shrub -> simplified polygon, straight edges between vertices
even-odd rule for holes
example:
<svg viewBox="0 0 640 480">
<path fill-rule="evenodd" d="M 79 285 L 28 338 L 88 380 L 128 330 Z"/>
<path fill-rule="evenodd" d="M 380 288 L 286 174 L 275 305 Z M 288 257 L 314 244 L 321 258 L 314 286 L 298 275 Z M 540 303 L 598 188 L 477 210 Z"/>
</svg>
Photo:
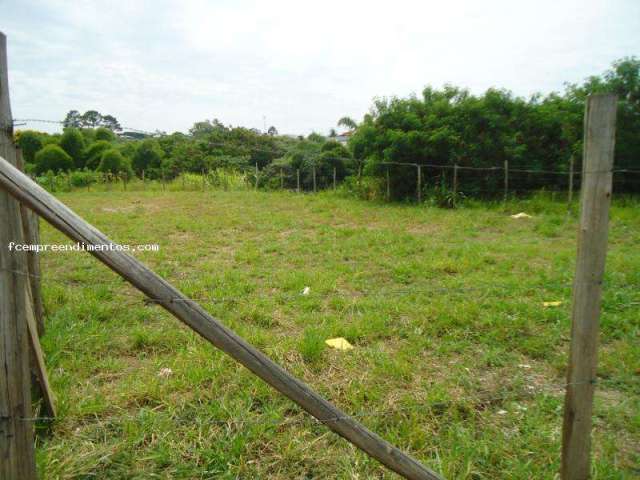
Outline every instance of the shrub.
<svg viewBox="0 0 640 480">
<path fill-rule="evenodd" d="M 22 150 L 25 162 L 30 163 L 34 163 L 36 153 L 44 147 L 40 133 L 30 130 L 23 131 L 17 132 L 16 137 L 16 143 Z"/>
<path fill-rule="evenodd" d="M 115 140 L 116 138 L 115 134 L 110 129 L 103 127 L 101 127 L 95 130 L 95 140 L 98 141 L 106 141 L 110 142 Z"/>
<path fill-rule="evenodd" d="M 162 162 L 163 153 L 155 140 L 147 139 L 142 142 L 138 147 L 134 155 L 132 164 L 136 174 L 141 175 L 142 170 L 147 170 L 146 175 L 149 178 L 154 178 L 154 174 L 158 172 L 163 167 Z"/>
<path fill-rule="evenodd" d="M 93 184 L 97 182 L 97 175 L 95 172 L 88 170 L 79 170 L 73 171 L 70 175 L 70 181 L 72 186 L 77 187 L 85 187 L 89 185 Z"/>
<path fill-rule="evenodd" d="M 59 145 L 47 145 L 35 154 L 35 171 L 39 174 L 50 171 L 56 173 L 62 171 L 70 171 L 73 167 L 73 160 Z"/>
<path fill-rule="evenodd" d="M 85 167 L 93 170 L 97 169 L 100 163 L 103 153 L 108 150 L 112 148 L 112 146 L 109 142 L 102 140 L 103 141 L 98 141 L 92 144 L 86 149 L 84 153 L 85 163 Z"/>
<path fill-rule="evenodd" d="M 126 158 L 116 149 L 110 149 L 105 151 L 102 155 L 100 163 L 97 170 L 104 173 L 111 173 L 117 175 L 123 172 L 130 176 L 131 172 L 131 167 Z"/>
<path fill-rule="evenodd" d="M 85 143 L 83 135 L 78 129 L 72 128 L 66 128 L 61 138 L 59 145 L 73 160 L 76 168 L 83 168 L 85 159 L 83 154 L 85 147 Z"/>
</svg>

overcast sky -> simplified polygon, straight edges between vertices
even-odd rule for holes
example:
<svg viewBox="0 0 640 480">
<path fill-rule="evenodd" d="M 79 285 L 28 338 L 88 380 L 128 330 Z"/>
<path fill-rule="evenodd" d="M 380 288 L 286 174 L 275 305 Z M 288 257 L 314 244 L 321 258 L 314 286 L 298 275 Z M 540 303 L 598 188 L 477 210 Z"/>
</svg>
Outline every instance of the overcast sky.
<svg viewBox="0 0 640 480">
<path fill-rule="evenodd" d="M 145 130 L 185 131 L 197 120 L 219 118 L 223 123 L 263 129 L 263 116 L 282 133 L 305 134 L 315 130 L 326 134 L 346 114 L 359 120 L 368 110 L 374 97 L 419 93 L 427 85 L 456 84 L 479 94 L 491 86 L 509 89 L 519 95 L 562 90 L 564 82 L 577 82 L 590 75 L 602 73 L 617 58 L 640 54 L 640 0 L 505 0 L 338 1 L 148 0 L 0 0 L 0 29 L 8 36 L 10 85 L 14 118 L 63 119 L 67 111 L 95 109 L 115 116 L 124 125 Z M 47 129 L 43 124 L 28 124 L 31 128 Z"/>
</svg>

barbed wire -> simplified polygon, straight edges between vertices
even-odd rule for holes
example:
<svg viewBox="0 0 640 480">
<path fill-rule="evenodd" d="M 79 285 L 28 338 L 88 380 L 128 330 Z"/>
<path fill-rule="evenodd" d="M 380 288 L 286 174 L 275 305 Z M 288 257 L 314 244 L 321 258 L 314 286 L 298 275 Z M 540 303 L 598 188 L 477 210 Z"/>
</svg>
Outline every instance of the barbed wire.
<svg viewBox="0 0 640 480">
<path fill-rule="evenodd" d="M 14 127 L 17 122 L 27 122 L 22 125 L 28 123 L 36 123 L 53 124 L 64 125 L 66 122 L 59 120 L 42 119 L 32 118 L 26 118 L 24 119 L 13 119 L 13 123 Z M 125 130 L 136 133 L 140 133 L 152 136 L 161 134 L 163 132 L 152 132 L 142 129 L 126 126 L 120 125 L 121 130 Z M 97 125 L 93 127 L 77 127 L 80 128 L 98 128 L 102 125 Z M 120 133 L 126 133 L 125 131 Z"/>
</svg>

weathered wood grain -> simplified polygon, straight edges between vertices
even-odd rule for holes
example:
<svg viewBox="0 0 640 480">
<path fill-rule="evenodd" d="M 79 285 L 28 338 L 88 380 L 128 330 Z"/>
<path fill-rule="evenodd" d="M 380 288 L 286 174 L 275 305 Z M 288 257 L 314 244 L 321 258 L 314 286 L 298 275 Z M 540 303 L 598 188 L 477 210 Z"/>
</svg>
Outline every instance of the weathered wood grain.
<svg viewBox="0 0 640 480">
<path fill-rule="evenodd" d="M 609 94 L 591 95 L 587 100 L 585 115 L 583 166 L 581 192 L 581 208 L 576 269 L 573 291 L 571 342 L 564 413 L 561 474 L 562 480 L 587 480 L 590 476 L 590 446 L 593 396 L 595 388 L 600 307 L 607 246 L 609 213 L 612 190 L 612 172 L 614 152 L 617 96 Z"/>
<path fill-rule="evenodd" d="M 0 480 L 36 480 L 34 448 L 34 435 L 33 422 L 26 420 L 32 417 L 31 408 L 28 331 L 26 313 L 28 285 L 27 276 L 18 272 L 25 272 L 27 268 L 27 260 L 23 252 L 9 251 L 10 242 L 23 243 L 23 232 L 19 203 L 4 191 L 0 191 Z M 6 159 L 3 163 L 15 171 L 16 154 L 12 139 L 13 125 L 9 97 L 7 62 L 6 36 L 0 32 L 0 156 Z"/>
</svg>

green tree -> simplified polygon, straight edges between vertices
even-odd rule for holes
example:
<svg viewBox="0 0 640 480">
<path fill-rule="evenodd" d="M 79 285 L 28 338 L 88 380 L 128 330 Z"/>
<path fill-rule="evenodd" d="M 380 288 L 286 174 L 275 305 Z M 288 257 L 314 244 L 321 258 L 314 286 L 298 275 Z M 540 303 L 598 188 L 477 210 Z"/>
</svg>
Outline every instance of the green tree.
<svg viewBox="0 0 640 480">
<path fill-rule="evenodd" d="M 66 128 L 60 140 L 59 145 L 66 153 L 70 155 L 74 162 L 75 168 L 82 169 L 84 166 L 85 159 L 84 154 L 85 144 L 84 137 L 78 128 Z"/>
<path fill-rule="evenodd" d="M 133 164 L 133 169 L 137 175 L 141 175 L 141 171 L 145 170 L 145 174 L 150 178 L 158 175 L 162 166 L 163 153 L 156 141 L 151 139 L 145 139 L 139 145 L 133 157 L 132 166 Z"/>
<path fill-rule="evenodd" d="M 100 163 L 102 155 L 106 150 L 113 148 L 112 144 L 107 141 L 102 140 L 96 142 L 92 144 L 85 150 L 84 154 L 85 162 L 85 166 L 90 169 L 95 170 L 97 169 Z"/>
<path fill-rule="evenodd" d="M 43 144 L 40 133 L 30 130 L 16 132 L 16 142 L 18 146 L 22 150 L 25 161 L 32 164 L 35 160 L 35 155 L 43 146 Z"/>
<path fill-rule="evenodd" d="M 345 116 L 338 120 L 337 125 L 340 126 L 353 130 L 357 128 L 357 124 L 351 117 Z"/>
<path fill-rule="evenodd" d="M 37 174 L 42 174 L 52 170 L 55 174 L 61 171 L 68 171 L 72 169 L 74 165 L 73 160 L 59 145 L 47 145 L 35 154 L 35 170 Z"/>
<path fill-rule="evenodd" d="M 63 128 L 79 128 L 83 126 L 82 121 L 81 114 L 76 110 L 70 110 L 67 114 L 63 122 Z"/>
<path fill-rule="evenodd" d="M 100 127 L 95 130 L 95 139 L 98 141 L 102 140 L 111 142 L 111 141 L 115 141 L 116 137 L 112 130 L 108 128 L 104 127 Z"/>
<path fill-rule="evenodd" d="M 129 175 L 132 173 L 131 166 L 128 161 L 118 150 L 112 148 L 103 152 L 99 165 L 97 170 L 104 173 L 110 173 L 116 175 L 123 173 Z"/>
</svg>

